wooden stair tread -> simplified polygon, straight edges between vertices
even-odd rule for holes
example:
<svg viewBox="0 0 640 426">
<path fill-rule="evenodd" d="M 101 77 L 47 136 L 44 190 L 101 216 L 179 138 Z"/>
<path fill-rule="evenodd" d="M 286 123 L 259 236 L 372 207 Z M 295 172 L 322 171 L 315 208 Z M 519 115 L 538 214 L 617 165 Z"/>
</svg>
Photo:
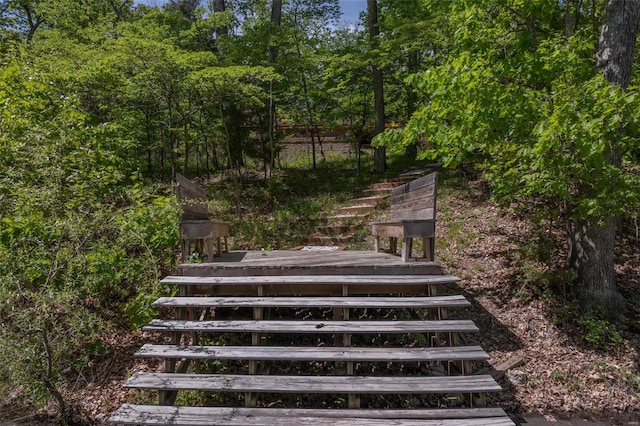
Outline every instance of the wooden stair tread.
<svg viewBox="0 0 640 426">
<path fill-rule="evenodd" d="M 146 344 L 134 355 L 138 357 L 153 358 L 164 358 L 250 360 L 309 361 L 352 361 L 375 362 L 459 361 L 486 360 L 490 357 L 480 346 L 469 346 L 422 348 L 357 347 L 290 347 L 268 346 L 202 346 L 158 345 Z"/>
<path fill-rule="evenodd" d="M 357 229 L 357 225 L 322 225 L 314 227 L 317 233 L 330 234 L 353 234 Z"/>
<path fill-rule="evenodd" d="M 376 195 L 372 196 L 367 196 L 348 200 L 348 203 L 353 204 L 377 204 L 382 202 L 387 198 L 384 196 L 379 195 Z"/>
<path fill-rule="evenodd" d="M 497 392 L 502 390 L 499 384 L 489 375 L 459 376 L 423 376 L 419 377 L 375 376 L 286 376 L 264 375 L 228 375 L 137 372 L 123 385 L 128 388 L 166 390 L 219 391 L 242 392 L 285 393 L 312 393 L 401 394 L 432 394 Z"/>
<path fill-rule="evenodd" d="M 373 196 L 378 196 L 386 198 L 391 195 L 390 193 L 392 188 L 390 187 L 370 187 L 372 188 L 365 189 L 362 191 L 364 195 L 368 197 Z"/>
<path fill-rule="evenodd" d="M 324 297 L 320 296 L 310 297 L 288 297 L 284 296 L 274 297 L 159 297 L 152 306 L 201 308 L 212 307 L 292 307 L 296 308 L 309 307 L 376 308 L 426 308 L 449 307 L 466 307 L 472 305 L 463 295 L 453 295 L 451 296 L 411 297 L 347 297 Z"/>
<path fill-rule="evenodd" d="M 195 321 L 163 320 L 155 319 L 142 329 L 146 331 L 163 331 L 167 332 L 180 331 L 227 332 L 284 333 L 329 334 L 340 333 L 366 334 L 391 333 L 436 332 L 446 333 L 451 332 L 475 332 L 479 331 L 473 321 L 467 320 L 412 321 L 320 321 L 316 320 L 300 321 L 290 321 L 256 320 L 234 321 L 225 320 L 217 321 Z"/>
<path fill-rule="evenodd" d="M 325 245 L 340 245 L 345 243 L 354 236 L 352 235 L 329 236 L 321 235 L 309 236 L 304 238 L 304 242 L 308 244 L 312 244 L 317 243 Z"/>
<path fill-rule="evenodd" d="M 340 220 L 340 221 L 344 220 L 361 219 L 365 219 L 369 217 L 371 213 L 345 213 L 341 214 L 337 214 L 329 216 L 326 217 L 327 220 Z"/>
<path fill-rule="evenodd" d="M 334 275 L 299 275 L 295 276 L 242 276 L 212 277 L 168 276 L 159 281 L 163 284 L 192 285 L 202 286 L 229 285 L 260 285 L 264 284 L 275 285 L 281 284 L 285 285 L 326 284 L 371 285 L 380 285 L 390 287 L 397 285 L 422 285 L 455 283 L 461 280 L 457 277 L 445 275 Z"/>
<path fill-rule="evenodd" d="M 353 198 L 347 201 L 347 205 L 368 205 L 377 206 L 381 203 L 387 198 L 383 195 L 372 195 L 364 197 L 357 198 Z"/>
<path fill-rule="evenodd" d="M 368 204 L 364 205 L 360 204 L 362 205 L 352 205 L 340 207 L 336 209 L 336 214 L 339 215 L 344 214 L 348 214 L 354 212 L 368 213 L 374 210 L 376 205 L 372 205 Z"/>
<path fill-rule="evenodd" d="M 255 425 L 263 425 L 298 426 L 302 424 L 344 426 L 390 425 L 409 426 L 419 425 L 466 426 L 493 425 L 500 426 L 515 425 L 503 410 L 494 408 L 412 409 L 342 409 L 338 410 L 306 409 L 213 407 L 196 407 L 162 406 L 124 404 L 109 418 L 109 423 L 118 424 L 205 426 L 218 425 L 222 426 Z"/>
</svg>

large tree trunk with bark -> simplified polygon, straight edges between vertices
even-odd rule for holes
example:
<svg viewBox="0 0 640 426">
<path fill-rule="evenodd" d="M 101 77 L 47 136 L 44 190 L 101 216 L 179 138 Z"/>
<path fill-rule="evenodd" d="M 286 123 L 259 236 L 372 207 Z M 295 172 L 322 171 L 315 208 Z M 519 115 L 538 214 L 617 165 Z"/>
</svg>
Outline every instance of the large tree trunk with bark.
<svg viewBox="0 0 640 426">
<path fill-rule="evenodd" d="M 617 290 L 614 266 L 614 252 L 617 224 L 617 217 L 610 216 L 601 224 L 596 219 L 586 220 L 578 220 L 572 223 L 569 234 L 570 254 L 570 264 L 575 273 L 578 302 L 584 314 L 604 315 L 608 319 L 618 321 L 623 320 L 625 311 L 625 300 Z"/>
<path fill-rule="evenodd" d="M 385 112 L 384 99 L 383 76 L 382 71 L 377 64 L 373 64 L 372 71 L 374 95 L 375 125 L 375 135 L 382 133 L 385 129 Z M 379 32 L 377 6 L 377 0 L 367 0 L 367 15 L 371 50 L 376 50 L 378 45 L 378 39 Z M 374 172 L 379 173 L 386 171 L 386 149 L 383 147 L 377 147 L 374 152 Z"/>
<path fill-rule="evenodd" d="M 570 245 L 570 262 L 576 274 L 578 298 L 579 303 L 584 313 L 604 314 L 607 319 L 620 320 L 624 319 L 625 309 L 625 301 L 617 290 L 614 266 L 614 252 L 618 221 L 617 217 L 611 215 L 587 220 L 577 220 L 570 229 L 569 241 Z M 597 67 L 602 71 L 602 75 L 612 84 L 626 90 L 630 81 L 640 14 L 640 0 L 608 0 L 606 4 L 597 54 Z M 611 140 L 609 144 L 607 156 L 610 164 L 617 167 L 621 167 L 621 158 L 618 140 Z"/>
</svg>

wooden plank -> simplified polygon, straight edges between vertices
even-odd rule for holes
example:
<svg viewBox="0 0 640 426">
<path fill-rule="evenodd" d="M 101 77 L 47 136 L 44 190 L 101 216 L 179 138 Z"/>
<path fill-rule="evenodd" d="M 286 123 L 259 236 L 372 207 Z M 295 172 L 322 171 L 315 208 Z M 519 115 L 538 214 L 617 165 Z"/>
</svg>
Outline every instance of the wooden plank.
<svg viewBox="0 0 640 426">
<path fill-rule="evenodd" d="M 184 238 L 194 239 L 217 238 L 231 235 L 230 234 L 230 223 L 223 221 L 211 219 L 206 219 L 202 220 L 185 220 L 180 223 L 181 233 Z"/>
<path fill-rule="evenodd" d="M 497 380 L 501 380 L 505 375 L 507 371 L 513 368 L 519 367 L 525 364 L 525 359 L 518 355 L 515 355 L 504 361 L 496 365 L 483 368 L 474 374 L 489 374 Z"/>
<path fill-rule="evenodd" d="M 404 238 L 414 237 L 412 238 L 425 237 L 430 238 L 435 237 L 435 221 L 431 220 L 420 220 L 422 221 L 405 220 L 403 222 Z"/>
<path fill-rule="evenodd" d="M 180 222 L 180 234 L 182 239 L 187 240 L 210 239 L 215 238 L 214 233 L 214 228 L 212 222 L 207 219 L 202 220 L 184 220 Z"/>
<path fill-rule="evenodd" d="M 179 275 L 190 276 L 236 276 L 259 275 L 263 276 L 308 275 L 317 274 L 328 275 L 443 275 L 441 266 L 434 262 L 416 262 L 404 263 L 396 256 L 385 253 L 378 253 L 374 251 L 354 251 L 350 250 L 330 252 L 304 251 L 297 250 L 277 250 L 273 251 L 233 251 L 225 254 L 212 263 L 194 264 L 179 264 Z"/>
<path fill-rule="evenodd" d="M 200 187 L 185 177 L 179 174 L 176 174 L 176 179 L 177 185 L 175 189 L 177 198 L 183 213 L 181 220 L 192 220 L 205 219 L 209 218 L 210 214 L 207 203 L 207 196 L 205 191 Z"/>
<path fill-rule="evenodd" d="M 371 196 L 352 199 L 348 200 L 349 203 L 356 204 L 373 204 L 377 205 L 377 204 L 382 202 L 387 197 L 379 195 L 374 195 L 376 196 Z"/>
<path fill-rule="evenodd" d="M 407 409 L 357 409 L 353 410 L 339 409 L 285 408 L 255 408 L 233 407 L 196 407 L 123 404 L 119 410 L 113 415 L 112 420 L 117 416 L 142 416 L 144 412 L 150 415 L 169 416 L 207 416 L 211 418 L 236 416 L 243 417 L 265 417 L 297 418 L 301 417 L 336 418 L 349 418 L 354 419 L 358 418 L 401 419 L 421 419 L 428 420 L 451 419 L 476 419 L 502 417 L 508 417 L 503 409 L 493 407 L 471 408 L 459 408 L 453 407 L 449 408 Z"/>
<path fill-rule="evenodd" d="M 177 186 L 176 190 L 179 191 L 177 195 L 179 199 L 192 199 L 207 200 L 207 195 L 205 190 L 195 183 L 184 176 L 176 172 L 176 178 Z"/>
<path fill-rule="evenodd" d="M 485 360 L 489 359 L 489 355 L 479 346 L 471 346 L 423 348 L 356 347 L 306 347 L 242 346 L 201 346 L 159 345 L 145 344 L 134 356 L 146 358 L 168 358 L 238 360 L 272 360 L 301 362 L 306 361 L 350 361 L 377 362 L 460 361 Z"/>
<path fill-rule="evenodd" d="M 432 220 L 418 221 L 409 220 L 411 221 L 401 221 L 381 223 L 372 223 L 372 234 L 379 236 L 397 238 L 407 238 L 430 237 L 435 237 L 435 221 Z"/>
<path fill-rule="evenodd" d="M 414 297 L 336 297 L 324 297 L 320 296 L 310 297 L 288 297 L 284 296 L 276 297 L 160 297 L 152 305 L 156 307 L 174 307 L 199 308 L 222 307 L 293 307 L 297 308 L 330 307 L 359 308 L 407 308 L 422 309 L 444 307 L 467 307 L 472 304 L 462 295 L 451 295 L 452 296 Z"/>
<path fill-rule="evenodd" d="M 470 320 L 413 321 L 250 321 L 188 321 L 155 319 L 142 329 L 146 331 L 179 332 L 195 331 L 204 332 L 286 333 L 327 334 L 343 333 L 366 334 L 385 334 L 435 332 L 443 333 L 466 332 L 475 332 L 479 331 L 476 325 Z"/>
<path fill-rule="evenodd" d="M 372 223 L 371 228 L 372 234 L 375 236 L 381 237 L 400 238 L 404 238 L 404 225 L 400 222 L 389 222 L 385 223 L 380 222 L 376 223 Z"/>
<path fill-rule="evenodd" d="M 408 205 L 398 206 L 391 209 L 391 215 L 390 222 L 400 222 L 404 220 L 435 220 L 435 209 L 432 207 L 423 206 L 419 208 L 411 208 L 411 204 L 406 204 Z"/>
<path fill-rule="evenodd" d="M 437 172 L 435 172 L 430 174 L 414 180 L 407 183 L 391 189 L 392 195 L 398 195 L 403 193 L 415 191 L 423 187 L 429 186 L 433 186 L 437 185 Z"/>
<path fill-rule="evenodd" d="M 342 286 L 339 284 L 332 284 L 280 285 L 270 285 L 263 285 L 264 293 L 262 294 L 269 296 L 316 296 L 339 295 Z M 365 296 L 370 295 L 392 294 L 417 295 L 431 294 L 434 286 L 416 285 L 395 285 L 391 288 L 378 285 L 358 285 L 349 287 L 349 294 Z M 185 286 L 193 289 L 193 294 L 197 294 L 213 296 L 257 296 L 256 289 L 259 285 L 232 285 L 210 286 Z"/>
<path fill-rule="evenodd" d="M 499 384 L 489 375 L 457 376 L 392 377 L 382 376 L 278 376 L 256 375 L 222 375 L 137 372 L 123 385 L 128 388 L 164 390 L 177 390 L 276 393 L 323 393 L 392 394 L 433 394 L 498 392 L 502 390 Z"/>
<path fill-rule="evenodd" d="M 358 426 L 398 425 L 413 426 L 417 425 L 466 426 L 493 425 L 500 426 L 515 425 L 503 410 L 490 408 L 452 409 L 362 410 L 364 409 L 339 410 L 256 408 L 210 407 L 174 407 L 124 404 L 109 418 L 109 423 L 116 424 L 203 426 L 219 425 L 224 426 L 238 426 L 269 425 L 290 426 L 309 425 Z"/>
<path fill-rule="evenodd" d="M 406 203 L 409 203 L 413 201 L 418 202 L 424 207 L 429 207 L 433 208 L 435 206 L 436 194 L 435 186 L 429 186 L 415 191 L 394 195 L 391 197 L 391 201 L 392 207 L 394 204 L 399 205 Z"/>
<path fill-rule="evenodd" d="M 281 285 L 332 284 L 348 284 L 352 286 L 364 285 L 369 286 L 381 286 L 388 287 L 388 292 L 392 292 L 392 288 L 397 285 L 427 285 L 456 283 L 460 281 L 458 277 L 446 275 L 298 275 L 294 276 L 232 276 L 204 277 L 182 276 L 167 276 L 159 282 L 165 284 L 207 286 L 226 285 Z"/>
</svg>

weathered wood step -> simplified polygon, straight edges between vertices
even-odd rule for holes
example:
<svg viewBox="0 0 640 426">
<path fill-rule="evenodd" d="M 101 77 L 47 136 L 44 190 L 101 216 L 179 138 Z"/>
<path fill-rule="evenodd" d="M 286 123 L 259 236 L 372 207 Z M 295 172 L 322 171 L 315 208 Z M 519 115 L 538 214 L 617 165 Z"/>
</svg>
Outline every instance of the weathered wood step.
<svg viewBox="0 0 640 426">
<path fill-rule="evenodd" d="M 374 362 L 463 361 L 480 361 L 489 359 L 489 355 L 481 348 L 477 346 L 442 347 L 426 348 L 355 347 L 287 347 L 265 346 L 202 346 L 158 345 L 146 344 L 134 355 L 138 357 L 154 358 L 240 360 L 268 360 L 301 362 L 348 361 Z"/>
<path fill-rule="evenodd" d="M 319 321 L 315 320 L 303 321 L 287 321 L 259 320 L 235 321 L 188 321 L 155 319 L 142 329 L 146 331 L 177 332 L 195 331 L 200 332 L 231 332 L 254 333 L 332 334 L 337 333 L 366 334 L 385 334 L 433 332 L 438 333 L 478 332 L 478 328 L 471 320 L 407 321 Z"/>
<path fill-rule="evenodd" d="M 360 223 L 369 217 L 371 213 L 345 213 L 343 214 L 337 214 L 326 217 L 326 220 L 333 222 L 346 223 Z"/>
<path fill-rule="evenodd" d="M 371 189 L 378 190 L 390 190 L 397 186 L 401 185 L 406 182 L 402 181 L 403 182 L 395 182 L 386 181 L 382 182 L 379 182 L 372 184 Z"/>
<path fill-rule="evenodd" d="M 334 245 L 342 245 L 347 243 L 354 235 L 327 236 L 319 236 L 311 236 L 305 237 L 303 242 L 306 244 L 327 245 L 331 246 Z"/>
<path fill-rule="evenodd" d="M 372 195 L 374 196 L 369 196 L 358 198 L 348 200 L 347 203 L 352 204 L 372 204 L 376 205 L 384 201 L 387 197 L 380 195 Z"/>
<path fill-rule="evenodd" d="M 363 190 L 363 194 L 365 194 L 365 196 L 380 196 L 386 198 L 390 196 L 391 194 L 391 188 L 371 188 Z"/>
<path fill-rule="evenodd" d="M 338 410 L 318 409 L 248 408 L 224 407 L 188 407 L 123 404 L 109 419 L 109 423 L 128 425 L 164 425 L 201 426 L 241 426 L 268 425 L 291 426 L 307 425 L 358 426 L 418 426 L 478 426 L 483 425 L 510 426 L 515 425 L 501 408 L 458 408 L 436 409 L 344 409 Z"/>
<path fill-rule="evenodd" d="M 364 205 L 354 205 L 341 207 L 336 210 L 336 215 L 350 214 L 357 213 L 371 213 L 375 209 L 375 205 Z"/>
<path fill-rule="evenodd" d="M 233 251 L 225 254 L 214 263 L 199 263 L 178 265 L 179 275 L 190 276 L 219 276 L 276 275 L 280 276 L 287 275 L 367 275 L 443 275 L 443 269 L 440 265 L 434 262 L 413 262 L 403 263 L 397 256 L 369 251 L 338 250 L 325 252 L 320 255 L 316 252 L 297 250 L 284 250 L 266 251 L 255 250 L 251 251 Z"/>
<path fill-rule="evenodd" d="M 395 285 L 427 285 L 456 283 L 460 281 L 458 277 L 447 275 L 294 275 L 289 276 L 239 276 L 217 277 L 173 276 L 167 276 L 159 282 L 163 284 L 206 286 L 231 285 L 246 285 L 250 286 L 261 285 L 292 285 L 327 284 L 375 286 L 382 286 L 390 293 Z"/>
<path fill-rule="evenodd" d="M 439 285 L 455 283 L 459 281 L 457 277 L 442 275 L 403 275 L 399 274 L 387 275 L 382 274 L 378 275 L 301 275 L 295 275 L 206 276 L 169 276 L 162 280 L 161 284 L 173 284 L 181 286 L 186 291 L 220 296 L 267 295 L 345 295 L 408 294 L 425 294 L 432 295 L 437 294 Z M 374 268 L 369 269 L 366 273 L 370 273 Z"/>
<path fill-rule="evenodd" d="M 422 376 L 418 377 L 360 376 L 285 376 L 263 375 L 222 375 L 137 372 L 123 385 L 128 388 L 166 390 L 218 391 L 239 392 L 280 393 L 298 393 L 307 394 L 311 393 L 396 394 L 425 394 L 474 393 L 497 392 L 502 390 L 499 384 L 489 375 L 459 376 Z"/>
<path fill-rule="evenodd" d="M 309 307 L 376 308 L 427 308 L 450 307 L 465 307 L 470 306 L 470 302 L 462 295 L 451 295 L 449 296 L 415 297 L 331 297 L 318 296 L 314 297 L 191 297 L 160 297 L 154 302 L 153 306 L 193 308 L 222 307 L 289 307 L 296 308 Z"/>
<path fill-rule="evenodd" d="M 327 234 L 331 235 L 348 234 L 353 234 L 358 227 L 355 225 L 322 225 L 314 227 L 317 233 L 328 235 Z"/>
</svg>

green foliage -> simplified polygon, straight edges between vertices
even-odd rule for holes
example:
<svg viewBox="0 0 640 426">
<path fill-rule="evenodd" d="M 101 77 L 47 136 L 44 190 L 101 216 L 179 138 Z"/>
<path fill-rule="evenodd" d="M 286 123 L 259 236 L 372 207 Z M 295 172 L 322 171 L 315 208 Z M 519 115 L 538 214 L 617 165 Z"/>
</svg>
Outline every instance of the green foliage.
<svg viewBox="0 0 640 426">
<path fill-rule="evenodd" d="M 632 369 L 625 369 L 623 372 L 623 381 L 629 386 L 636 396 L 640 396 L 640 376 L 636 370 Z"/>
<path fill-rule="evenodd" d="M 431 6 L 447 16 L 450 27 L 455 29 L 446 55 L 430 69 L 413 74 L 407 80 L 421 96 L 421 106 L 403 128 L 392 130 L 378 137 L 375 143 L 388 145 L 397 153 L 414 143 L 421 144 L 420 158 L 440 161 L 451 168 L 469 164 L 482 172 L 490 184 L 493 196 L 507 206 L 521 208 L 538 220 L 561 219 L 567 232 L 568 259 L 573 269 L 578 303 L 585 312 L 604 307 L 611 318 L 620 317 L 624 305 L 615 285 L 614 274 L 613 240 L 592 235 L 601 232 L 614 237 L 617 217 L 633 214 L 640 204 L 640 179 L 635 171 L 638 148 L 639 102 L 636 71 L 629 87 L 620 88 L 598 73 L 594 53 L 598 50 L 599 30 L 602 25 L 602 3 L 578 6 L 572 2 L 561 3 L 544 0 L 533 2 L 472 0 L 458 3 L 437 2 Z M 599 286 L 602 290 L 598 295 L 589 291 L 590 286 Z M 593 262 L 599 262 L 599 268 L 586 268 Z"/>
<path fill-rule="evenodd" d="M 596 269 L 613 276 L 613 257 L 602 256 L 614 249 L 612 242 L 589 234 L 599 231 L 614 235 L 614 217 L 627 215 L 640 204 L 640 179 L 633 170 L 638 148 L 639 100 L 636 82 L 622 89 L 597 73 L 594 51 L 598 50 L 598 30 L 603 24 L 598 4 L 572 9 L 572 2 L 561 3 L 545 0 L 532 2 L 472 0 L 453 3 L 440 2 L 432 6 L 449 17 L 449 26 L 456 29 L 446 56 L 432 68 L 413 74 L 407 80 L 421 96 L 422 105 L 403 128 L 391 130 L 375 139 L 375 144 L 386 144 L 397 153 L 414 143 L 422 143 L 421 158 L 442 161 L 447 168 L 471 164 L 483 173 L 490 183 L 494 197 L 508 206 L 521 206 L 536 219 L 561 218 L 567 231 L 569 261 L 574 269 L 579 303 L 586 312 L 605 305 L 612 318 L 620 315 L 622 298 L 617 294 L 614 281 L 597 276 Z M 602 286 L 602 296 L 588 293 L 591 285 Z M 584 266 L 592 262 L 600 262 L 599 268 L 589 270 Z"/>
<path fill-rule="evenodd" d="M 55 390 L 86 375 L 91 360 L 109 350 L 103 339 L 116 327 L 140 321 L 142 311 L 132 308 L 135 303 L 148 305 L 148 300 L 140 301 L 145 295 L 158 292 L 157 280 L 175 261 L 174 251 L 178 240 L 175 202 L 161 194 L 168 189 L 160 186 L 153 188 L 141 181 L 122 154 L 118 129 L 107 124 L 97 125 L 83 112 L 76 98 L 57 96 L 53 84 L 27 68 L 13 64 L 3 68 L 0 84 L 0 101 L 5 107 L 0 118 L 3 131 L 0 135 L 0 161 L 5 165 L 0 172 L 0 286 L 0 348 L 5 365 L 0 382 L 0 399 L 27 404 L 37 407 L 45 403 Z M 136 317 L 119 315 L 117 307 L 131 298 L 124 313 L 135 313 Z"/>
<path fill-rule="evenodd" d="M 612 157 L 630 158 L 637 146 L 639 104 L 636 87 L 624 92 L 609 84 L 600 76 L 594 76 L 593 50 L 598 38 L 594 28 L 586 25 L 579 27 L 570 37 L 566 37 L 562 11 L 555 2 L 540 1 L 539 9 L 531 8 L 529 2 L 508 1 L 505 5 L 491 4 L 480 0 L 467 2 L 464 8 L 453 5 L 446 11 L 457 28 L 451 54 L 439 65 L 407 79 L 423 96 L 423 105 L 403 129 L 392 130 L 378 140 L 398 152 L 411 143 L 425 139 L 428 144 L 421 154 L 422 158 L 444 161 L 446 166 L 454 167 L 466 161 L 475 161 L 490 180 L 496 197 L 508 201 L 546 197 L 557 210 L 562 205 L 570 206 L 569 214 L 576 218 L 598 218 L 602 211 L 622 214 L 626 205 L 639 203 L 640 183 L 638 177 L 612 161 Z M 523 25 L 528 20 L 535 22 L 534 27 Z"/>
<path fill-rule="evenodd" d="M 521 181 L 532 194 L 541 194 L 545 196 L 554 196 L 573 205 L 575 214 L 581 217 L 598 217 L 603 210 L 616 214 L 622 214 L 626 206 L 638 203 L 638 178 L 611 162 L 612 142 L 622 153 L 630 153 L 636 145 L 638 100 L 635 89 L 626 93 L 610 85 L 601 77 L 595 77 L 576 87 L 559 85 L 552 100 L 553 108 L 548 106 L 544 119 L 538 125 L 535 132 L 539 141 L 528 154 L 531 170 L 522 176 Z"/>
<path fill-rule="evenodd" d="M 298 173 L 292 171 L 284 175 L 272 178 L 266 188 L 262 187 L 256 182 L 246 185 L 243 191 L 242 209 L 247 211 L 245 215 L 232 217 L 233 239 L 236 246 L 242 249 L 263 249 L 268 250 L 289 249 L 302 243 L 303 237 L 312 234 L 314 224 L 319 223 L 320 213 L 336 203 L 336 199 L 339 195 L 339 189 L 334 193 L 329 192 L 321 193 L 320 188 L 322 184 L 337 186 L 337 182 L 330 182 L 330 177 L 324 173 L 319 173 L 315 176 L 305 173 L 306 179 L 314 179 L 319 185 L 315 193 L 306 195 L 298 192 L 302 190 L 301 183 L 296 180 L 303 177 Z M 250 206 L 259 206 L 259 211 L 248 210 Z"/>
<path fill-rule="evenodd" d="M 579 377 L 575 373 L 571 371 L 567 371 L 560 369 L 556 369 L 551 372 L 551 378 L 553 381 L 563 385 L 567 387 L 570 391 L 575 392 L 579 391 L 584 384 L 581 382 Z"/>
<path fill-rule="evenodd" d="M 622 338 L 617 330 L 615 325 L 604 319 L 594 316 L 587 316 L 580 319 L 579 323 L 584 333 L 584 339 L 597 350 L 608 350 L 616 347 L 622 342 Z"/>
</svg>

